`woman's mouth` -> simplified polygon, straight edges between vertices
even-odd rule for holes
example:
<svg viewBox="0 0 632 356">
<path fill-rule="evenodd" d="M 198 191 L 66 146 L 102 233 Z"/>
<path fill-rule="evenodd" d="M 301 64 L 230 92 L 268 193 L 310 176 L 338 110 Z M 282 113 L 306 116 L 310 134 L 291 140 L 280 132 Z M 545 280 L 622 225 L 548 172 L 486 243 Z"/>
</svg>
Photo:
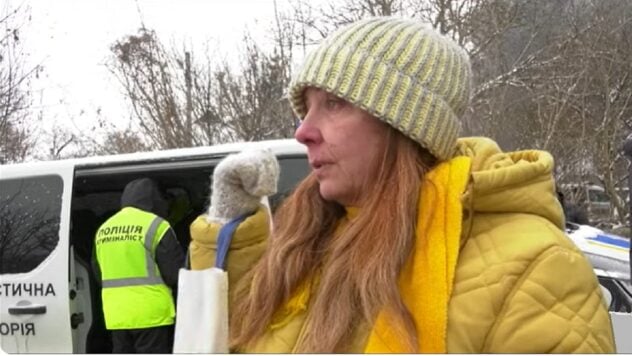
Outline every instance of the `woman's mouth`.
<svg viewBox="0 0 632 356">
<path fill-rule="evenodd" d="M 324 161 L 316 160 L 310 164 L 312 168 L 315 172 L 317 172 L 321 171 L 329 165 L 329 163 Z"/>
</svg>

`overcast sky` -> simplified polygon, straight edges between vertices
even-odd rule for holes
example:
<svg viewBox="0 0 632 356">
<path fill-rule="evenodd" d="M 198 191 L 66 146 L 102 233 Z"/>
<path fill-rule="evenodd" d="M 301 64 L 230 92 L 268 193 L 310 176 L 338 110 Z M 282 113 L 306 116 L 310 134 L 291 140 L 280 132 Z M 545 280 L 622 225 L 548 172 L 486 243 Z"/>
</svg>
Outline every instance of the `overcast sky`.
<svg viewBox="0 0 632 356">
<path fill-rule="evenodd" d="M 273 19 L 274 9 L 273 0 L 53 0 L 8 0 L 10 5 L 16 6 L 21 4 L 30 8 L 31 20 L 24 25 L 21 38 L 23 48 L 28 55 L 28 61 L 33 64 L 40 64 L 44 67 L 40 77 L 33 82 L 35 106 L 43 108 L 43 127 L 49 127 L 53 122 L 91 134 L 96 123 L 96 110 L 100 109 L 103 117 L 109 117 L 120 127 L 125 126 L 127 109 L 120 93 L 121 89 L 104 66 L 111 44 L 126 35 L 134 34 L 143 22 L 147 28 L 156 30 L 159 37 L 169 47 L 173 44 L 187 43 L 196 51 L 201 51 L 207 47 L 217 48 L 228 57 L 238 49 L 245 27 L 249 29 L 255 38 L 265 40 L 265 33 Z M 276 0 L 280 9 L 287 8 L 287 0 Z"/>
</svg>

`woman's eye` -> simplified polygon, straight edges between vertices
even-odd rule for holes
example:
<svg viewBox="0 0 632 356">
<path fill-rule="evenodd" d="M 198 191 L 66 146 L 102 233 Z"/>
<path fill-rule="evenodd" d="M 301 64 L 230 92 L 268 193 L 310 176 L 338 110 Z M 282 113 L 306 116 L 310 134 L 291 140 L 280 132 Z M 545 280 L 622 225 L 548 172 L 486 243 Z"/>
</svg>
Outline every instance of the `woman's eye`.
<svg viewBox="0 0 632 356">
<path fill-rule="evenodd" d="M 328 99 L 327 99 L 325 104 L 328 109 L 336 109 L 341 107 L 342 105 L 342 100 L 338 98 L 330 98 Z"/>
</svg>

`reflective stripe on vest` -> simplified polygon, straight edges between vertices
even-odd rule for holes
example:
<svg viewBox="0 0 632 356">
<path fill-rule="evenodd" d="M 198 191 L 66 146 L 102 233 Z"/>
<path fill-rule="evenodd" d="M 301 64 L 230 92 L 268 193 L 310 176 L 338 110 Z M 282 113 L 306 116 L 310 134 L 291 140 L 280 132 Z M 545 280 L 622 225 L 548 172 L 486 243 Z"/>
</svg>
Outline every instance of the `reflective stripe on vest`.
<svg viewBox="0 0 632 356">
<path fill-rule="evenodd" d="M 105 288 L 134 286 L 143 285 L 150 285 L 165 284 L 162 278 L 156 274 L 156 264 L 152 254 L 152 248 L 154 239 L 159 226 L 164 220 L 157 216 L 151 223 L 149 228 L 145 236 L 144 249 L 145 247 L 145 264 L 147 271 L 147 276 L 143 277 L 112 279 L 103 280 L 101 285 Z"/>
</svg>

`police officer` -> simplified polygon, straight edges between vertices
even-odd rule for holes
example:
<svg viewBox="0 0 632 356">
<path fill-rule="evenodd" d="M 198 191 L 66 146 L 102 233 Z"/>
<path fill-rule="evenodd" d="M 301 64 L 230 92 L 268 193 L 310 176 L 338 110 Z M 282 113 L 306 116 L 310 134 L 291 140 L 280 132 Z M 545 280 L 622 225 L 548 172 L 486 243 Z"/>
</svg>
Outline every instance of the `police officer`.
<svg viewBox="0 0 632 356">
<path fill-rule="evenodd" d="M 122 209 L 106 221 L 96 232 L 94 249 L 96 263 L 94 267 L 102 286 L 102 302 L 106 328 L 112 332 L 113 353 L 172 353 L 173 329 L 175 314 L 174 292 L 177 286 L 178 271 L 184 262 L 184 253 L 168 221 L 164 219 L 168 213 L 168 203 L 155 181 L 148 178 L 140 178 L 127 184 L 121 198 Z"/>
</svg>

